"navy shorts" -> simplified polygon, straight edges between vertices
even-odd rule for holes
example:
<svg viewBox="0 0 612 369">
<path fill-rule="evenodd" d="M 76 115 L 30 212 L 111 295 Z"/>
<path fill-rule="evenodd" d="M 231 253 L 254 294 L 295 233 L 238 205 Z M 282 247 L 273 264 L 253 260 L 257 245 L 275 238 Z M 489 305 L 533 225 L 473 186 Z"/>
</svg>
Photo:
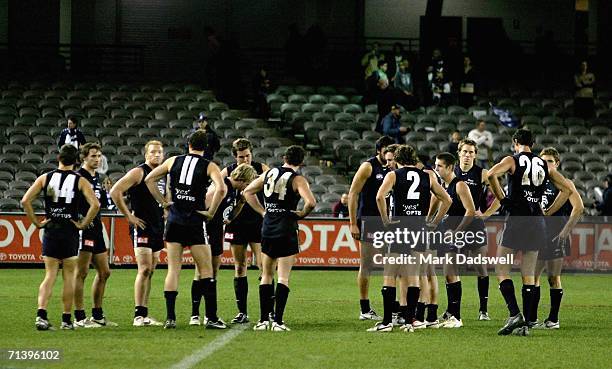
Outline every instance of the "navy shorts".
<svg viewBox="0 0 612 369">
<path fill-rule="evenodd" d="M 130 226 L 130 234 L 132 238 L 134 248 L 140 247 L 149 248 L 154 252 L 161 251 L 164 247 L 163 235 L 152 232 L 148 232 L 146 228 L 144 230 L 137 227 Z"/>
<path fill-rule="evenodd" d="M 535 215 L 537 216 L 507 216 L 500 245 L 518 251 L 539 251 L 545 248 L 547 238 L 545 222 L 543 216 Z"/>
<path fill-rule="evenodd" d="M 223 252 L 223 224 L 215 221 L 216 222 L 211 222 L 207 223 L 207 230 L 208 238 L 211 248 L 211 252 L 212 256 L 220 256 Z"/>
<path fill-rule="evenodd" d="M 77 256 L 79 247 L 79 234 L 76 228 L 69 231 L 65 230 L 57 230 L 45 229 L 42 244 L 42 256 L 51 257 L 60 260 Z"/>
<path fill-rule="evenodd" d="M 270 257 L 275 259 L 277 258 L 290 256 L 298 254 L 300 250 L 299 250 L 297 233 L 294 235 L 282 238 L 262 238 L 261 242 L 262 246 L 262 252 Z"/>
<path fill-rule="evenodd" d="M 481 247 L 485 247 L 488 245 L 486 228 L 483 219 L 474 219 L 465 229 L 463 232 L 465 239 L 460 240 L 456 240 L 455 244 L 449 244 L 443 243 L 436 246 L 439 255 L 443 255 L 446 253 L 465 253 L 471 251 L 478 251 Z M 453 217 L 452 224 L 444 220 L 440 225 L 439 230 L 442 232 L 454 229 L 460 224 L 461 218 L 457 217 Z"/>
<path fill-rule="evenodd" d="M 205 245 L 209 245 L 208 236 L 205 223 L 203 222 L 197 225 L 187 225 L 169 222 L 167 222 L 165 230 L 164 239 L 167 242 L 177 243 L 183 246 Z"/>
<path fill-rule="evenodd" d="M 80 246 L 79 251 L 90 252 L 94 254 L 100 254 L 106 252 L 107 248 L 103 236 L 102 229 L 92 231 L 90 230 L 85 230 L 81 231 L 80 240 Z"/>
<path fill-rule="evenodd" d="M 553 240 L 561 231 L 564 227 L 568 219 L 567 217 L 561 216 L 550 216 L 546 218 L 546 226 L 547 234 L 546 243 L 544 249 L 539 252 L 538 259 L 546 261 L 565 257 L 570 255 L 571 251 L 571 245 L 570 238 L 563 240 Z"/>
<path fill-rule="evenodd" d="M 229 243 L 233 245 L 243 245 L 245 246 L 250 243 L 261 243 L 262 238 L 261 234 L 261 230 L 262 226 L 261 223 L 257 224 L 235 224 L 237 225 L 231 224 L 226 225 L 224 235 L 224 240 Z"/>
</svg>

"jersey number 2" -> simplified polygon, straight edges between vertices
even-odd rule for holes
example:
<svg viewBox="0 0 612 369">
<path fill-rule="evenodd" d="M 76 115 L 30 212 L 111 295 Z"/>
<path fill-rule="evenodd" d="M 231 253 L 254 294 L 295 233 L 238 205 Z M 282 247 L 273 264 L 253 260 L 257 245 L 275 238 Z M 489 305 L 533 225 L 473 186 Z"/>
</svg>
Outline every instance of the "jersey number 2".
<svg viewBox="0 0 612 369">
<path fill-rule="evenodd" d="M 407 181 L 412 183 L 411 184 L 407 193 L 407 199 L 419 199 L 420 197 L 420 192 L 416 191 L 420 183 L 420 178 L 418 174 L 414 172 L 407 172 Z"/>
</svg>

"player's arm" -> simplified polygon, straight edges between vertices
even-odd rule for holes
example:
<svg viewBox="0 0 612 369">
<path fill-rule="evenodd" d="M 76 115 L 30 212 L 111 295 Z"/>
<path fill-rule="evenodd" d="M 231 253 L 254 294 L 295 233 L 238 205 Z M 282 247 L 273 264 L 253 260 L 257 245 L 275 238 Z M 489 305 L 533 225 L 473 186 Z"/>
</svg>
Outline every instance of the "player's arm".
<svg viewBox="0 0 612 369">
<path fill-rule="evenodd" d="M 227 193 L 227 187 L 226 187 L 222 176 L 218 166 L 214 163 L 210 162 L 207 169 L 207 173 L 209 177 L 212 181 L 215 187 L 214 193 L 211 202 L 210 206 L 208 210 L 204 212 L 198 212 L 200 213 L 209 219 L 213 217 L 219 206 L 221 202 Z"/>
<path fill-rule="evenodd" d="M 228 220 L 224 220 L 224 224 L 228 224 L 238 217 L 244 207 L 245 203 L 246 205 L 246 200 L 244 196 L 240 195 L 237 200 L 236 203 L 231 212 L 228 216 Z"/>
<path fill-rule="evenodd" d="M 456 188 L 457 193 L 462 204 L 466 211 L 462 220 L 455 230 L 456 231 L 462 231 L 472 222 L 475 215 L 475 207 L 471 193 L 468 186 L 465 182 L 461 181 L 457 183 Z"/>
<path fill-rule="evenodd" d="M 263 173 L 267 172 L 270 168 L 269 166 L 264 163 L 261 163 L 262 167 L 262 171 Z"/>
<path fill-rule="evenodd" d="M 248 203 L 252 208 L 252 209 L 258 213 L 263 217 L 265 213 L 265 210 L 256 195 L 259 192 L 263 189 L 264 179 L 266 173 L 265 172 L 247 186 L 243 191 L 243 195 Z"/>
<path fill-rule="evenodd" d="M 360 239 L 360 231 L 357 225 L 357 206 L 358 198 L 366 182 L 372 173 L 372 167 L 370 163 L 364 161 L 360 166 L 353 179 L 351 185 L 349 192 L 348 206 L 350 225 L 350 231 L 354 239 Z"/>
<path fill-rule="evenodd" d="M 145 183 L 148 189 L 157 202 L 161 204 L 164 209 L 168 208 L 172 203 L 166 199 L 162 193 L 159 190 L 157 185 L 158 181 L 169 173 L 176 157 L 171 157 L 163 163 L 154 169 L 147 175 L 145 179 Z"/>
<path fill-rule="evenodd" d="M 568 220 L 568 221 L 558 236 L 559 239 L 563 239 L 567 238 L 584 213 L 584 205 L 580 195 L 572 181 L 566 179 L 568 186 L 571 188 L 572 192 L 569 198 L 570 203 L 572 206 L 572 211 Z"/>
<path fill-rule="evenodd" d="M 476 215 L 480 215 L 481 219 L 485 220 L 489 217 L 493 215 L 502 206 L 496 196 L 494 200 L 491 204 L 486 210 L 484 213 L 478 214 L 481 212 L 479 211 L 476 212 Z M 487 169 L 483 169 L 482 174 L 482 184 L 486 187 L 484 188 L 490 187 L 489 176 L 489 172 Z"/>
<path fill-rule="evenodd" d="M 437 214 L 433 221 L 431 222 L 433 227 L 437 227 L 441 221 L 448 211 L 452 203 L 451 199 L 447 192 L 442 187 L 438 182 L 434 174 L 430 172 L 429 174 L 430 180 L 430 185 L 431 191 L 438 200 L 440 204 Z"/>
<path fill-rule="evenodd" d="M 388 225 L 390 222 L 386 200 L 387 196 L 392 189 L 395 184 L 396 178 L 395 172 L 390 172 L 386 174 L 382 184 L 381 184 L 376 195 L 376 201 L 379 212 L 382 219 L 383 225 Z"/>
<path fill-rule="evenodd" d="M 80 222 L 76 222 L 73 220 L 71 220 L 75 226 L 79 229 L 84 229 L 88 227 L 98 213 L 100 209 L 100 204 L 98 200 L 95 195 L 90 183 L 85 178 L 79 177 L 78 188 L 82 193 L 85 199 L 89 205 L 89 208 L 84 218 Z"/>
<path fill-rule="evenodd" d="M 221 170 L 221 174 L 222 178 L 224 178 L 228 177 L 228 174 L 227 167 L 226 167 Z"/>
<path fill-rule="evenodd" d="M 431 196 L 429 210 L 426 218 L 426 222 L 431 222 L 434 218 L 435 215 L 439 208 L 440 204 L 440 202 L 436 196 Z"/>
<path fill-rule="evenodd" d="M 572 193 L 572 187 L 573 187 L 575 191 L 575 186 L 569 187 L 567 182 L 571 183 L 556 170 L 550 170 L 549 173 L 549 177 L 552 183 L 559 189 L 559 193 L 549 208 L 544 211 L 545 215 L 548 215 L 556 213 L 570 197 Z M 560 189 L 562 188 L 558 186 L 559 183 L 563 183 L 564 190 Z"/>
<path fill-rule="evenodd" d="M 126 217 L 129 223 L 144 230 L 147 224 L 141 219 L 132 214 L 127 205 L 124 198 L 124 194 L 131 188 L 139 183 L 143 179 L 144 171 L 140 168 L 133 168 L 120 179 L 113 186 L 110 191 L 110 195 L 120 212 Z"/>
<path fill-rule="evenodd" d="M 505 197 L 505 194 L 502 187 L 499 181 L 498 177 L 508 172 L 513 172 L 515 164 L 513 157 L 507 156 L 500 162 L 492 167 L 488 172 L 488 180 L 491 186 L 492 191 L 495 196 L 500 202 L 502 204 Z"/>
<path fill-rule="evenodd" d="M 44 219 L 41 221 L 38 220 L 36 216 L 32 205 L 32 201 L 37 198 L 42 191 L 43 191 L 46 179 L 45 175 L 40 175 L 24 195 L 21 201 L 21 205 L 23 208 L 29 220 L 38 228 L 43 228 L 51 219 Z"/>
<path fill-rule="evenodd" d="M 298 219 L 303 219 L 314 210 L 316 204 L 316 200 L 309 186 L 308 182 L 305 177 L 301 176 L 295 176 L 292 185 L 294 191 L 298 192 L 301 197 L 304 201 L 304 205 L 301 211 L 293 211 L 293 213 L 297 215 Z"/>
</svg>

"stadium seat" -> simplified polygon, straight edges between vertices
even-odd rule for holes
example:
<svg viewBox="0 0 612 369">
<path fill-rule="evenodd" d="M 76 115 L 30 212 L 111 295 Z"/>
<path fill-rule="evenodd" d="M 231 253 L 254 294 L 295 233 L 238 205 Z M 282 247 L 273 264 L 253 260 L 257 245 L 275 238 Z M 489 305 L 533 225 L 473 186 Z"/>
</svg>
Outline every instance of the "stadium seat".
<svg viewBox="0 0 612 369">
<path fill-rule="evenodd" d="M 319 105 L 325 104 L 328 102 L 328 98 L 325 96 L 321 94 L 313 94 L 315 95 L 310 95 L 307 100 L 308 103 L 317 104 L 321 104 Z"/>
<path fill-rule="evenodd" d="M 582 136 L 580 135 L 585 135 L 589 134 L 589 130 L 586 127 L 582 126 L 570 126 L 568 129 L 568 133 L 571 135 L 577 135 Z"/>
<path fill-rule="evenodd" d="M 349 103 L 349 100 L 347 96 L 343 95 L 334 95 L 329 97 L 329 103 L 340 105 L 347 104 Z"/>
<path fill-rule="evenodd" d="M 344 130 L 339 133 L 339 138 L 343 140 L 347 140 L 352 141 L 357 140 L 361 138 L 359 133 L 355 131 L 351 130 Z"/>
<path fill-rule="evenodd" d="M 359 114 L 363 112 L 363 110 L 361 106 L 356 104 L 347 104 L 343 106 L 343 112 L 355 115 Z"/>
<path fill-rule="evenodd" d="M 335 131 L 339 132 L 345 130 L 346 126 L 347 126 L 346 122 L 336 121 L 326 122 L 326 129 L 331 131 Z"/>
<path fill-rule="evenodd" d="M 610 153 L 611 151 L 610 146 L 606 145 L 598 144 L 599 145 L 594 145 L 591 147 L 591 151 L 596 154 L 603 156 Z"/>
<path fill-rule="evenodd" d="M 40 145 L 44 146 L 49 145 L 56 145 L 56 139 L 48 135 L 37 135 L 32 138 L 32 143 L 36 145 Z"/>
<path fill-rule="evenodd" d="M 312 121 L 315 122 L 328 122 L 333 121 L 333 116 L 330 114 L 323 112 L 317 112 L 312 115 Z"/>
<path fill-rule="evenodd" d="M 557 137 L 557 141 L 559 145 L 568 146 L 570 146 L 574 144 L 577 144 L 579 141 L 578 137 L 571 135 L 562 135 Z"/>
<path fill-rule="evenodd" d="M 334 115 L 334 120 L 338 122 L 350 122 L 354 121 L 354 118 L 352 114 L 342 112 Z"/>
<path fill-rule="evenodd" d="M 322 111 L 324 113 L 328 113 L 326 114 L 334 115 L 342 112 L 342 110 L 341 106 L 335 103 L 329 103 L 324 105 L 323 104 Z"/>
<path fill-rule="evenodd" d="M 302 112 L 314 114 L 314 113 L 321 112 L 322 110 L 322 105 L 320 104 L 308 103 L 304 103 L 306 104 L 302 104 L 301 109 Z"/>
<path fill-rule="evenodd" d="M 4 211 L 11 210 L 20 210 L 21 208 L 20 204 L 17 200 L 9 198 L 1 198 L 0 201 L 0 210 L 6 210 Z"/>
</svg>

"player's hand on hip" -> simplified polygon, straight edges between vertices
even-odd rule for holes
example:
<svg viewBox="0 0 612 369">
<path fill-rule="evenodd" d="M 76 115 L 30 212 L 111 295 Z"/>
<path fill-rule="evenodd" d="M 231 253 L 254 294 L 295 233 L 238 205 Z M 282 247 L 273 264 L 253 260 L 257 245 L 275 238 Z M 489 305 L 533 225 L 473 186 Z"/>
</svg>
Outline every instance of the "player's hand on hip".
<svg viewBox="0 0 612 369">
<path fill-rule="evenodd" d="M 42 229 L 40 228 L 45 228 L 45 226 L 52 220 L 50 219 L 44 218 L 40 223 L 36 224 L 35 224 L 37 228 Z"/>
<path fill-rule="evenodd" d="M 198 210 L 197 213 L 198 213 L 204 217 L 206 221 L 208 221 L 212 219 L 214 215 L 209 213 L 209 211 Z"/>
<path fill-rule="evenodd" d="M 145 222 L 141 219 L 137 217 L 132 214 L 129 214 L 128 217 L 128 222 L 133 225 L 139 228 L 144 230 L 146 226 L 146 222 Z"/>
<path fill-rule="evenodd" d="M 82 222 L 77 222 L 73 220 L 71 220 L 71 221 L 77 229 L 82 230 L 83 230 L 89 227 L 91 223 L 85 224 Z"/>
</svg>

